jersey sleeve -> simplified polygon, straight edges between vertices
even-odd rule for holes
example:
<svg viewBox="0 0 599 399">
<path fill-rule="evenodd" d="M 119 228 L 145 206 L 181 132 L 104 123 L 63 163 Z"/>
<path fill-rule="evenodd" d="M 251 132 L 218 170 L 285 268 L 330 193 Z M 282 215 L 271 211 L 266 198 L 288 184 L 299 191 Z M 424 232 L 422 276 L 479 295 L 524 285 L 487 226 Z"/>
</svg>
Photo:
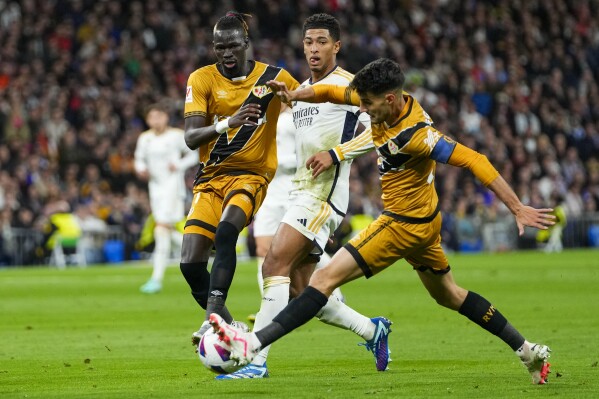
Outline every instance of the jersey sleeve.
<svg viewBox="0 0 599 399">
<path fill-rule="evenodd" d="M 481 182 L 485 186 L 487 186 L 495 180 L 500 174 L 493 166 L 485 155 L 479 153 L 463 145 L 456 143 L 455 149 L 450 156 L 448 162 L 450 165 L 468 168 Z"/>
<path fill-rule="evenodd" d="M 314 103 L 330 102 L 340 104 L 346 104 L 359 106 L 360 101 L 356 91 L 351 88 L 351 86 L 342 86 L 321 84 L 312 86 L 315 94 Z"/>
<path fill-rule="evenodd" d="M 329 151 L 335 165 L 345 160 L 350 160 L 376 149 L 372 139 L 372 131 L 370 127 L 363 132 L 361 134 L 346 142 L 338 145 Z"/>
<path fill-rule="evenodd" d="M 426 156 L 438 162 L 469 169 L 486 187 L 499 176 L 499 172 L 495 169 L 485 156 L 449 138 L 430 126 L 417 131 L 409 142 L 401 151 L 416 156 Z"/>
<path fill-rule="evenodd" d="M 184 117 L 198 116 L 207 117 L 207 111 L 210 88 L 209 79 L 200 71 L 196 71 L 190 75 L 187 82 L 184 109 Z"/>
<path fill-rule="evenodd" d="M 300 84 L 289 72 L 284 69 L 281 69 L 281 71 L 277 77 L 276 80 L 286 83 L 287 87 L 290 91 L 295 90 L 300 86 Z"/>
</svg>

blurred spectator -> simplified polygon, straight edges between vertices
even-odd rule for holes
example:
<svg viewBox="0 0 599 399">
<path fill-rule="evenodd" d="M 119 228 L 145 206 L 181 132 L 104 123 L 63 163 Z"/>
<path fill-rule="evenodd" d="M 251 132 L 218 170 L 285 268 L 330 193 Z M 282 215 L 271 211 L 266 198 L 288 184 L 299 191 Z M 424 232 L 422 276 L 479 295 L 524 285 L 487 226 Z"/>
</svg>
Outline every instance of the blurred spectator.
<svg viewBox="0 0 599 399">
<path fill-rule="evenodd" d="M 330 12 L 340 20 L 344 34 L 338 62 L 349 71 L 356 71 L 377 57 L 390 57 L 399 62 L 410 77 L 406 86 L 430 111 L 437 128 L 490 157 L 507 179 L 531 205 L 557 193 L 563 195 L 570 218 L 596 208 L 599 197 L 597 165 L 599 161 L 599 3 L 594 0 L 567 2 L 556 0 L 523 2 L 514 0 L 481 2 L 437 1 L 289 1 L 255 0 L 180 2 L 164 0 L 143 2 L 8 0 L 0 3 L 0 210 L 28 207 L 38 219 L 44 207 L 59 195 L 75 209 L 81 204 L 96 203 L 97 216 L 130 232 L 138 231 L 148 212 L 147 193 L 132 188 L 132 155 L 138 135 L 147 128 L 142 110 L 149 104 L 167 99 L 179 111 L 170 116 L 174 125 L 181 127 L 186 77 L 195 69 L 213 62 L 211 30 L 216 18 L 231 8 L 254 15 L 250 21 L 256 36 L 252 55 L 286 67 L 300 80 L 308 76 L 300 43 L 301 21 L 314 12 Z M 459 222 L 462 215 L 479 215 L 477 201 L 491 207 L 495 201 L 475 186 L 474 198 L 462 198 L 458 189 L 468 186 L 468 174 L 452 172 L 439 165 L 435 180 L 447 210 L 453 211 Z M 380 210 L 380 189 L 374 154 L 354 162 L 350 212 L 376 215 Z"/>
</svg>

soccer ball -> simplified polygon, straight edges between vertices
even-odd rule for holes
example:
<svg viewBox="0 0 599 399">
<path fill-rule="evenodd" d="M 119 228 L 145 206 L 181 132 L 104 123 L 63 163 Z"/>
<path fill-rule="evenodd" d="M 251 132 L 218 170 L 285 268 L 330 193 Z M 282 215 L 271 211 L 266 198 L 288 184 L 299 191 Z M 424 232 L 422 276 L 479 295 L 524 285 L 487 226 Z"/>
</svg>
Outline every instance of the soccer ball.
<svg viewBox="0 0 599 399">
<path fill-rule="evenodd" d="M 222 344 L 218 336 L 213 329 L 209 329 L 202 337 L 199 343 L 197 352 L 200 360 L 205 367 L 214 372 L 220 374 L 228 374 L 238 370 L 243 366 L 237 366 L 234 361 L 230 359 L 230 353 Z"/>
</svg>

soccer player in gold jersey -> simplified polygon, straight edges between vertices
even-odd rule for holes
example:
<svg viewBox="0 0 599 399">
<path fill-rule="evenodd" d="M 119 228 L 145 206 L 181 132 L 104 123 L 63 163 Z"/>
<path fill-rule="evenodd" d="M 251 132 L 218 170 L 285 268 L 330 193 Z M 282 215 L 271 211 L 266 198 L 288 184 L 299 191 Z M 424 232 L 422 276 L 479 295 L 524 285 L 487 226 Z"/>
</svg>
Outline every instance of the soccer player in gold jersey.
<svg viewBox="0 0 599 399">
<path fill-rule="evenodd" d="M 264 328 L 253 333 L 244 333 L 222 321 L 218 315 L 210 315 L 210 322 L 232 351 L 232 357 L 244 364 L 250 361 L 259 349 L 271 343 L 310 320 L 326 303 L 333 289 L 362 276 L 369 278 L 401 259 L 406 259 L 416 271 L 425 287 L 438 304 L 458 312 L 502 340 L 514 350 L 530 373 L 534 384 L 545 384 L 549 370 L 549 350 L 547 346 L 528 342 L 491 303 L 481 296 L 456 284 L 440 243 L 441 216 L 434 183 L 436 161 L 467 168 L 505 204 L 515 216 L 520 235 L 526 226 L 545 229 L 554 224 L 554 216 L 550 215 L 551 209 L 536 209 L 523 204 L 485 156 L 450 139 L 434 128 L 432 120 L 413 97 L 403 91 L 404 75 L 399 65 L 390 59 L 379 59 L 369 64 L 356 74 L 349 88 L 323 85 L 307 87 L 291 93 L 283 82 L 270 82 L 271 87 L 286 101 L 328 101 L 360 105 L 361 110 L 371 116 L 371 129 L 349 142 L 337 146 L 326 154 L 320 153 L 307 161 L 315 176 L 321 173 L 332 163 L 350 159 L 375 147 L 380 158 L 378 164 L 382 183 L 384 211 L 377 219 L 339 250 L 328 265 L 314 273 L 307 288 Z"/>
<path fill-rule="evenodd" d="M 245 58 L 249 44 L 248 28 L 243 15 L 236 12 L 229 12 L 214 25 L 213 48 L 218 62 L 198 69 L 188 77 L 185 101 L 185 140 L 189 148 L 199 150 L 200 165 L 194 184 L 194 195 L 185 225 L 180 268 L 191 289 L 192 296 L 206 312 L 206 320 L 210 313 L 217 313 L 230 323 L 233 319 L 224 304 L 236 269 L 236 243 L 240 232 L 252 219 L 264 199 L 268 185 L 275 173 L 277 164 L 276 145 L 276 130 L 281 104 L 279 99 L 266 84 L 267 80 L 276 79 L 284 82 L 290 87 L 295 88 L 300 85 L 286 70 Z M 209 324 L 204 322 L 200 330 L 193 334 L 192 341 L 196 344 Z M 206 269 L 213 245 L 216 251 L 211 273 Z"/>
</svg>

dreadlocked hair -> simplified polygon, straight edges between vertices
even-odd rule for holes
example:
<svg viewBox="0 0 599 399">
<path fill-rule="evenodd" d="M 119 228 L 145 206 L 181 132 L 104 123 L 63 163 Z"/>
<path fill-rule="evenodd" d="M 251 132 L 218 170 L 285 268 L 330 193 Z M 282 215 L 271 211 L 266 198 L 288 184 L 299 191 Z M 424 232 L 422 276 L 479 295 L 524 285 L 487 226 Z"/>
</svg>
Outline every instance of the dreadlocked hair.
<svg viewBox="0 0 599 399">
<path fill-rule="evenodd" d="M 218 20 L 214 27 L 214 30 L 219 30 L 238 29 L 240 28 L 244 30 L 246 38 L 249 35 L 249 28 L 244 18 L 251 18 L 251 15 L 247 14 L 243 14 L 236 11 L 228 11 L 225 15 Z"/>
<path fill-rule="evenodd" d="M 328 29 L 329 33 L 335 42 L 340 40 L 340 25 L 337 19 L 331 15 L 324 13 L 321 13 L 312 15 L 306 19 L 303 25 L 303 29 L 302 32 L 304 37 L 307 30 L 312 29 Z"/>
</svg>

